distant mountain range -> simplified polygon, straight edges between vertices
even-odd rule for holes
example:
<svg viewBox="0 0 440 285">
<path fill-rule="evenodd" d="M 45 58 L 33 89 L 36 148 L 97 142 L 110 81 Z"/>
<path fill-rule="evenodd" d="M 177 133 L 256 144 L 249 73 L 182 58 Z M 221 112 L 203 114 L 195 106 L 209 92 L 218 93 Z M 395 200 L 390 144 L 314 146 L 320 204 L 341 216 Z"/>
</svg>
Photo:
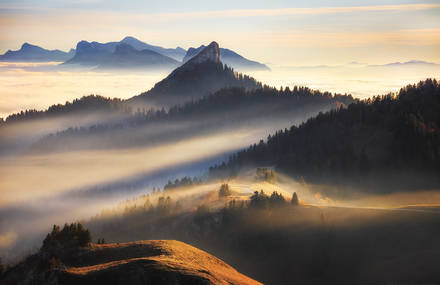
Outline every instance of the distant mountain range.
<svg viewBox="0 0 440 285">
<path fill-rule="evenodd" d="M 410 60 L 412 61 L 402 62 L 395 62 L 382 65 L 383 66 L 388 66 L 390 67 L 395 66 L 406 66 L 423 65 L 431 65 L 429 66 L 437 65 L 436 63 L 428 62 L 420 60 Z"/>
<path fill-rule="evenodd" d="M 50 50 L 44 49 L 38 46 L 32 45 L 28 43 L 24 43 L 19 50 L 15 51 L 8 50 L 4 55 L 0 55 L 0 61 L 15 62 L 56 62 L 65 61 L 73 57 L 76 51 L 72 48 L 69 52 L 65 52 L 60 50 Z"/>
<path fill-rule="evenodd" d="M 177 67 L 180 63 L 172 58 L 148 49 L 139 50 L 128 44 L 121 42 L 112 42 L 104 44 L 94 42 L 90 43 L 82 40 L 77 46 L 75 56 L 71 59 L 65 62 L 63 65 L 76 64 L 87 66 L 94 66 L 100 69 L 121 69 L 119 68 L 130 69 L 144 68 L 153 69 L 159 69 L 163 68 L 167 69 Z"/>
<path fill-rule="evenodd" d="M 29 62 L 43 62 L 56 61 L 63 62 L 62 67 L 80 66 L 97 68 L 98 70 L 105 69 L 151 69 L 155 70 L 164 68 L 170 70 L 186 62 L 206 47 L 203 45 L 198 48 L 191 48 L 187 51 L 181 47 L 171 48 L 165 48 L 148 44 L 128 35 L 120 41 L 109 42 L 105 43 L 82 41 L 78 42 L 76 49 L 71 49 L 68 53 L 58 50 L 50 51 L 37 46 L 26 43 L 17 51 L 8 51 L 4 55 L 0 55 L 0 61 Z M 222 48 L 220 51 L 220 56 L 223 62 L 230 67 L 240 70 L 270 70 L 267 66 L 258 62 L 249 60 L 231 50 Z"/>
<path fill-rule="evenodd" d="M 258 62 L 247 59 L 231 50 L 223 48 L 220 48 L 220 57 L 221 61 L 227 65 L 236 69 L 243 70 L 271 70 L 267 66 Z M 205 47 L 205 45 L 201 45 L 201 46 L 197 48 L 192 48 L 194 47 L 189 48 L 184 58 L 183 57 L 183 62 L 186 62 L 203 50 Z"/>
</svg>

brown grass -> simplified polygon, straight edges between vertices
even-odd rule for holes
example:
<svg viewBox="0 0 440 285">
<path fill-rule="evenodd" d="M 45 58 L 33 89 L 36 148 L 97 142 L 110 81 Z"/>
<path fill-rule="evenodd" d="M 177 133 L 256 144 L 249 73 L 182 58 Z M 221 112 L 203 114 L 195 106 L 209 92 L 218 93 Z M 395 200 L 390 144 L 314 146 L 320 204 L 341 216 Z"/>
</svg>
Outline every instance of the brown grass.
<svg viewBox="0 0 440 285">
<path fill-rule="evenodd" d="M 154 264 L 155 269 L 166 271 L 170 271 L 189 276 L 194 276 L 209 280 L 213 284 L 262 284 L 240 273 L 228 264 L 216 257 L 185 243 L 173 240 L 150 240 L 116 244 L 115 243 L 102 245 L 92 244 L 89 251 L 81 259 L 98 262 L 92 265 L 67 267 L 66 273 L 85 277 L 89 274 L 95 274 L 100 271 L 117 270 L 127 264 Z"/>
</svg>

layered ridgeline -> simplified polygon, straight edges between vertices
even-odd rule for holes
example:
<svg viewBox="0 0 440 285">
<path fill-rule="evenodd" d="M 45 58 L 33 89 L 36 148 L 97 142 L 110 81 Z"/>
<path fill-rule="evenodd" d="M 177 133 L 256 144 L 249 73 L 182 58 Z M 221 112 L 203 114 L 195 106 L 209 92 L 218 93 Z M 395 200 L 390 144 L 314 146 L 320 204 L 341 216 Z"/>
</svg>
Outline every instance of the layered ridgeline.
<svg viewBox="0 0 440 285">
<path fill-rule="evenodd" d="M 27 43 L 24 43 L 19 50 L 13 51 L 9 50 L 4 54 L 0 56 L 0 61 L 13 62 L 63 62 L 73 57 L 75 53 L 75 49 L 71 49 L 68 53 L 60 50 L 50 50 L 44 49 L 38 46 Z"/>
<path fill-rule="evenodd" d="M 416 85 L 410 85 L 401 89 L 397 95 L 379 96 L 352 104 L 347 107 L 322 113 L 302 124 L 277 132 L 263 141 L 231 156 L 228 163 L 210 168 L 211 177 L 233 176 L 249 166 L 274 165 L 278 169 L 297 178 L 311 182 L 338 185 L 354 185 L 368 191 L 388 192 L 397 189 L 426 189 L 440 187 L 440 112 L 440 84 L 435 80 L 429 79 Z"/>
<path fill-rule="evenodd" d="M 169 48 L 148 44 L 133 37 L 128 36 L 120 41 L 114 41 L 105 43 L 82 41 L 78 42 L 75 49 L 65 52 L 58 50 L 48 50 L 25 42 L 20 49 L 15 51 L 8 50 L 5 54 L 0 55 L 0 61 L 11 62 L 63 62 L 62 68 L 76 67 L 97 68 L 94 70 L 117 70 L 121 69 L 128 70 L 170 70 L 184 63 L 202 51 L 206 46 L 203 45 L 198 48 L 191 48 L 187 51 L 181 47 Z M 267 66 L 255 61 L 249 60 L 233 51 L 228 49 L 220 48 L 220 54 L 221 60 L 230 67 L 243 71 L 254 70 L 270 70 Z"/>
<path fill-rule="evenodd" d="M 153 56 L 169 61 L 175 64 L 171 67 L 175 67 L 176 62 L 180 63 L 186 54 L 186 50 L 180 47 L 174 48 L 165 48 L 158 46 L 148 44 L 133 37 L 126 37 L 118 42 L 109 42 L 105 43 L 81 41 L 78 43 L 76 49 L 72 48 L 69 52 L 65 52 L 58 50 L 49 50 L 33 45 L 26 43 L 23 44 L 20 50 L 13 51 L 9 50 L 4 54 L 0 56 L 0 61 L 19 62 L 64 62 L 67 68 L 70 64 L 76 64 L 84 66 L 96 66 L 105 62 L 105 59 L 114 60 L 119 56 L 119 60 L 125 60 L 124 55 L 118 54 L 113 54 L 118 46 L 128 45 L 137 51 L 147 51 L 151 52 L 149 57 Z M 130 53 L 128 59 L 136 55 L 139 59 L 140 63 L 132 63 L 132 66 L 123 66 L 124 68 L 146 66 L 146 59 L 144 53 Z M 121 67 L 115 64 L 114 68 Z"/>
<path fill-rule="evenodd" d="M 133 37 L 127 37 L 118 42 L 111 42 L 105 43 L 81 41 L 77 44 L 75 56 L 64 63 L 65 67 L 74 64 L 84 66 L 96 66 L 102 69 L 114 69 L 123 68 L 127 69 L 136 68 L 148 68 L 157 70 L 159 68 L 173 68 L 186 62 L 204 50 L 207 47 L 203 45 L 196 49 L 192 47 L 187 51 L 179 47 L 174 49 L 155 46 L 145 43 Z M 220 57 L 223 62 L 229 66 L 241 70 L 270 70 L 267 66 L 258 62 L 249 60 L 231 50 L 220 48 Z M 123 47 L 126 52 L 122 53 L 117 51 Z M 130 53 L 126 50 L 131 47 Z"/>
<path fill-rule="evenodd" d="M 288 88 L 280 90 L 264 85 L 253 78 L 236 72 L 221 63 L 218 44 L 214 42 L 182 66 L 177 68 L 150 90 L 127 100 L 113 98 L 113 99 L 95 95 L 86 96 L 64 104 L 53 105 L 46 110 L 28 110 L 17 113 L 0 120 L 1 123 L 21 122 L 31 119 L 44 119 L 55 118 L 64 114 L 73 115 L 96 111 L 122 114 L 131 114 L 137 117 L 157 113 L 164 114 L 165 109 L 155 113 L 151 110 L 154 104 L 164 107 L 172 107 L 172 113 L 178 110 L 191 108 L 191 112 L 200 113 L 224 112 L 232 109 L 239 110 L 244 114 L 254 113 L 253 116 L 259 115 L 260 112 L 272 112 L 273 116 L 280 115 L 266 106 L 276 105 L 287 110 L 295 105 L 299 106 L 306 102 L 315 103 L 315 101 L 331 103 L 334 107 L 340 104 L 350 104 L 354 99 L 349 95 L 334 95 L 328 92 L 322 92 L 304 87 L 295 86 L 292 90 Z M 261 109 L 256 113 L 245 108 L 255 103 L 261 105 Z"/>
<path fill-rule="evenodd" d="M 30 119 L 46 119 L 69 114 L 69 115 L 78 114 L 84 115 L 83 112 L 92 112 L 95 110 L 99 112 L 122 113 L 133 113 L 139 109 L 152 109 L 154 102 L 167 102 L 163 105 L 172 106 L 192 99 L 196 100 L 224 88 L 231 87 L 244 87 L 248 90 L 253 90 L 262 87 L 262 84 L 248 76 L 234 73 L 232 69 L 224 66 L 219 59 L 219 51 L 217 43 L 212 43 L 205 51 L 182 66 L 176 69 L 167 77 L 158 83 L 149 91 L 133 97 L 127 100 L 113 99 L 95 95 L 85 96 L 72 102 L 68 102 L 51 106 L 46 110 L 28 110 L 18 113 L 10 115 L 6 118 L 0 120 L 3 123 L 9 123 L 23 121 Z M 133 52 L 142 53 L 142 51 L 135 51 L 125 44 L 121 44 L 118 42 L 112 42 L 104 44 L 94 42 L 90 43 L 84 42 L 78 44 L 80 52 L 83 48 L 90 50 L 83 54 L 85 62 L 93 62 L 93 65 L 100 63 L 103 50 L 107 54 L 117 52 L 122 53 L 126 52 L 130 53 Z"/>
<path fill-rule="evenodd" d="M 150 91 L 127 100 L 105 98 L 98 96 L 87 96 L 64 105 L 55 105 L 44 111 L 29 110 L 7 117 L 0 126 L 4 128 L 4 133 L 14 133 L 14 137 L 7 137 L 8 143 L 3 144 L 4 152 L 8 152 L 6 145 L 14 146 L 20 136 L 29 137 L 29 130 L 21 134 L 13 129 L 15 125 L 41 122 L 42 126 L 33 127 L 34 139 L 38 139 L 51 133 L 58 134 L 45 137 L 34 145 L 34 150 L 59 146 L 65 149 L 75 148 L 79 145 L 92 148 L 150 144 L 164 140 L 223 130 L 235 131 L 241 127 L 266 133 L 280 128 L 300 123 L 307 118 L 323 111 L 353 102 L 353 97 L 345 95 L 334 95 L 330 93 L 317 91 L 302 87 L 288 88 L 280 90 L 263 85 L 251 77 L 236 73 L 231 69 L 223 65 L 219 58 L 218 44 L 213 43 L 202 52 L 174 71 L 166 78 L 160 82 Z M 174 106 L 168 109 L 150 109 L 157 104 L 159 106 Z M 82 140 L 88 137 L 92 140 Z"/>
<path fill-rule="evenodd" d="M 196 100 L 222 88 L 231 87 L 242 87 L 251 90 L 261 87 L 261 83 L 256 82 L 254 79 L 247 77 L 238 77 L 233 69 L 223 64 L 220 60 L 220 54 L 219 45 L 215 42 L 213 42 L 205 48 L 199 53 L 184 64 L 169 74 L 166 78 L 159 82 L 150 90 L 132 98 L 128 102 L 132 104 L 140 105 L 161 106 L 170 106 L 182 103 L 189 100 Z"/>
<path fill-rule="evenodd" d="M 258 62 L 247 59 L 244 57 L 229 49 L 224 48 L 220 48 L 220 58 L 223 63 L 234 68 L 234 69 L 250 71 L 248 70 L 270 70 L 266 65 Z M 207 46 L 203 45 L 197 48 L 189 48 L 184 58 L 183 57 L 183 62 L 186 62 L 198 54 Z"/>
</svg>

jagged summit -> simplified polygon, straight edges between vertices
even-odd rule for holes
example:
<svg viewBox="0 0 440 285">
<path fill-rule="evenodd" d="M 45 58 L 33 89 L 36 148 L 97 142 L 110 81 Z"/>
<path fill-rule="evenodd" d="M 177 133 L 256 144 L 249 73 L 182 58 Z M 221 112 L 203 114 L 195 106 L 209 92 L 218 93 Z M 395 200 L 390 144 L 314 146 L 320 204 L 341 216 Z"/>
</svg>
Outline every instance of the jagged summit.
<svg viewBox="0 0 440 285">
<path fill-rule="evenodd" d="M 258 83 L 252 79 L 245 80 L 242 78 L 237 77 L 233 69 L 223 64 L 220 58 L 220 49 L 217 42 L 212 42 L 184 64 L 173 71 L 164 79 L 156 84 L 151 90 L 131 98 L 129 102 L 138 107 L 136 104 L 144 104 L 156 107 L 168 107 L 183 103 L 191 99 L 198 99 L 202 97 L 226 87 L 241 87 L 252 90 L 259 87 Z"/>
<path fill-rule="evenodd" d="M 219 46 L 217 42 L 213 41 L 206 47 L 195 56 L 188 61 L 187 64 L 196 64 L 208 61 L 211 61 L 216 63 L 220 63 L 220 50 Z"/>
<path fill-rule="evenodd" d="M 213 41 L 209 45 L 205 47 L 196 55 L 187 61 L 181 66 L 173 71 L 167 78 L 171 78 L 175 76 L 180 73 L 185 72 L 191 71 L 198 68 L 202 65 L 223 66 L 223 64 L 220 59 L 220 50 L 219 46 L 217 42 Z"/>
<path fill-rule="evenodd" d="M 229 49 L 223 48 L 219 48 L 220 61 L 228 66 L 241 71 L 250 70 L 271 70 L 267 66 L 258 62 L 250 60 Z M 183 60 L 184 63 L 189 61 L 194 58 L 202 52 L 207 46 L 201 45 L 200 47 L 196 48 L 193 47 L 189 48 Z"/>
</svg>

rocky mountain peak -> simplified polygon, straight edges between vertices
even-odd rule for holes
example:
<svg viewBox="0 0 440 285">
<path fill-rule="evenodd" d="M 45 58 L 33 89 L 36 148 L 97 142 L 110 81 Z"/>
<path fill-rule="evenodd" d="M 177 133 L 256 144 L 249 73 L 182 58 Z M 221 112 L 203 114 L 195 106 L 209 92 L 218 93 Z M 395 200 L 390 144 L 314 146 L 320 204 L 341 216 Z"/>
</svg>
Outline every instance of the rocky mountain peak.
<svg viewBox="0 0 440 285">
<path fill-rule="evenodd" d="M 199 53 L 191 59 L 188 63 L 195 64 L 196 64 L 208 61 L 219 63 L 220 61 L 220 50 L 219 46 L 217 42 L 213 41 Z"/>
</svg>

